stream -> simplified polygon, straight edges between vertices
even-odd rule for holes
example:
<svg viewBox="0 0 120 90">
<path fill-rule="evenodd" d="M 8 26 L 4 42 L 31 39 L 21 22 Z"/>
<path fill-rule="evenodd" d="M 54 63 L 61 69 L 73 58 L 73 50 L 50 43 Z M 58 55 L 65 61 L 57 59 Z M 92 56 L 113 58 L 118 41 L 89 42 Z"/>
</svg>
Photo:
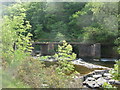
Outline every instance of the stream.
<svg viewBox="0 0 120 90">
<path fill-rule="evenodd" d="M 105 59 L 107 58 L 95 59 L 90 59 L 86 58 L 82 59 L 80 58 L 76 60 L 80 61 L 78 60 L 82 61 L 81 60 L 87 63 L 89 63 L 102 66 L 110 68 L 113 68 L 115 63 L 116 62 L 114 61 L 118 59 L 108 59 L 109 58 Z M 102 68 L 88 68 L 84 66 L 77 64 L 79 65 L 75 64 L 74 64 L 76 72 L 77 71 L 82 75 L 88 74 L 89 73 L 95 70 L 102 70 Z M 51 61 L 53 60 L 49 61 L 45 61 L 46 66 L 48 66 L 56 64 L 57 63 L 53 61 L 55 60 Z"/>
<path fill-rule="evenodd" d="M 115 63 L 115 59 L 116 61 L 117 59 L 103 58 L 99 59 L 91 59 L 86 58 L 82 59 L 82 60 L 88 63 L 93 63 L 91 64 L 99 65 L 111 68 L 113 68 Z M 75 70 L 77 71 L 82 75 L 88 74 L 89 73 L 95 70 L 101 70 L 101 68 L 92 69 L 84 67 L 84 66 L 79 65 L 75 65 Z"/>
<path fill-rule="evenodd" d="M 115 61 L 110 61 L 109 59 L 105 61 L 101 61 L 104 59 L 100 60 L 96 59 L 80 59 L 80 58 L 76 60 L 81 61 L 83 62 L 75 62 L 74 67 L 75 65 L 75 70 L 81 74 L 82 76 L 87 74 L 95 70 L 103 70 L 108 68 L 106 67 L 110 68 L 113 68 Z M 85 62 L 85 63 L 84 64 L 84 62 Z M 79 63 L 80 63 L 80 64 L 79 65 Z M 81 65 L 81 63 L 82 63 L 82 64 Z M 93 65 L 92 66 L 92 64 L 93 64 Z"/>
<path fill-rule="evenodd" d="M 91 63 L 97 65 L 105 66 L 106 67 L 113 68 L 116 60 L 118 59 L 105 58 L 97 59 L 92 59 L 84 58 L 83 60 L 86 62 Z"/>
</svg>

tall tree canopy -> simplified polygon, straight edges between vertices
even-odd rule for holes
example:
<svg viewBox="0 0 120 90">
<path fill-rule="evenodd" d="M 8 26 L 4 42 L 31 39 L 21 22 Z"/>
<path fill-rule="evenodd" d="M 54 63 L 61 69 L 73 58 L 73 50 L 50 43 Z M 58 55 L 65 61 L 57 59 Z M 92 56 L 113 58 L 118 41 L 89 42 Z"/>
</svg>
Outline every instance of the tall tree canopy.
<svg viewBox="0 0 120 90">
<path fill-rule="evenodd" d="M 31 28 L 28 32 L 32 33 L 33 35 L 32 39 L 36 41 L 58 41 L 62 40 L 73 41 L 86 42 L 90 42 L 97 43 L 95 42 L 106 43 L 114 43 L 114 40 L 117 38 L 118 34 L 118 16 L 119 18 L 118 9 L 118 3 L 116 2 L 72 2 L 30 2 L 28 3 L 22 3 L 22 7 L 24 7 L 26 11 L 25 10 L 26 16 L 26 20 L 30 22 Z M 17 8 L 19 7 L 15 7 L 13 3 L 12 5 L 9 6 L 9 8 L 13 6 L 14 6 L 14 8 L 12 11 L 8 10 L 6 14 L 11 15 L 12 12 L 17 12 L 14 14 L 18 14 L 18 11 L 14 9 Z"/>
</svg>

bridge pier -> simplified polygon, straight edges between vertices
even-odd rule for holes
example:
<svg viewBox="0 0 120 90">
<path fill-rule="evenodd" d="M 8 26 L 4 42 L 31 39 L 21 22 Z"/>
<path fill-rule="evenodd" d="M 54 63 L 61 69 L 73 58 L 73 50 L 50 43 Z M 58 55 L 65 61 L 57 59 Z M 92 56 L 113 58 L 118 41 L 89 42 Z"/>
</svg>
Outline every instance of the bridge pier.
<svg viewBox="0 0 120 90">
<path fill-rule="evenodd" d="M 81 57 L 85 58 L 83 57 L 94 58 L 100 58 L 101 56 L 101 47 L 100 43 L 96 43 L 98 44 L 80 44 L 79 47 L 79 57 L 83 58 Z"/>
<path fill-rule="evenodd" d="M 41 49 L 41 55 L 53 55 L 55 53 L 54 48 L 54 44 L 52 43 L 48 43 L 50 44 L 42 44 L 41 47 L 40 51 Z"/>
<path fill-rule="evenodd" d="M 101 44 L 99 43 L 97 43 L 93 45 L 92 48 L 92 52 L 91 52 L 93 57 L 96 58 L 100 58 L 101 56 Z"/>
</svg>

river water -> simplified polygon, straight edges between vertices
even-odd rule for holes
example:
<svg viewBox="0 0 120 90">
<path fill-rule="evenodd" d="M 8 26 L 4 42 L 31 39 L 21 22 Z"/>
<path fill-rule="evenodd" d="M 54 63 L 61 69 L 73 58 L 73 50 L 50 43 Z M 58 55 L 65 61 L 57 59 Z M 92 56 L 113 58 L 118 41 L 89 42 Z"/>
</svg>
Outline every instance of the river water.
<svg viewBox="0 0 120 90">
<path fill-rule="evenodd" d="M 113 59 L 105 58 L 97 59 L 83 58 L 81 59 L 80 57 L 79 59 L 84 61 L 88 63 L 93 63 L 91 64 L 99 65 L 107 67 L 112 68 L 114 67 L 115 61 L 118 59 Z M 89 68 L 79 65 L 74 65 L 75 67 L 76 72 L 77 71 L 82 75 L 88 74 L 89 73 L 95 70 L 101 70 L 101 68 L 99 68 L 93 69 Z"/>
<path fill-rule="evenodd" d="M 118 59 L 105 58 L 97 59 L 93 59 L 85 58 L 83 59 L 86 63 L 87 62 L 94 64 L 103 66 L 107 67 L 112 68 L 114 67 L 115 61 Z"/>
<path fill-rule="evenodd" d="M 106 67 L 113 68 L 115 63 L 116 62 L 114 61 L 118 59 L 112 59 L 107 58 L 95 59 L 84 58 L 83 60 L 83 58 L 81 59 L 79 57 L 79 60 L 82 60 L 86 62 L 91 63 L 97 65 L 105 66 Z M 76 72 L 77 71 L 82 75 L 88 74 L 89 73 L 95 70 L 97 70 L 97 68 L 95 69 L 88 68 L 80 65 L 74 65 L 75 67 Z M 46 66 L 48 66 L 56 64 L 56 62 L 46 62 Z M 101 68 L 98 68 L 98 70 L 101 70 Z"/>
</svg>

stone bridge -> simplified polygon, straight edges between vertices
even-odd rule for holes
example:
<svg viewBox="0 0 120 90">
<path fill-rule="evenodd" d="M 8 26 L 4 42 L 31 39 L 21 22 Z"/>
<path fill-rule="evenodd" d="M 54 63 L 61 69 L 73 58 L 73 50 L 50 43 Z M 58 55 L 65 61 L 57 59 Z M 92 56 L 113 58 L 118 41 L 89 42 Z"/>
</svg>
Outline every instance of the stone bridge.
<svg viewBox="0 0 120 90">
<path fill-rule="evenodd" d="M 78 51 L 78 55 L 76 56 L 81 57 L 85 57 L 100 58 L 101 56 L 101 44 L 100 43 L 90 44 L 86 43 L 72 42 L 66 42 L 72 45 L 73 47 L 73 45 L 77 45 L 78 49 L 77 47 Z M 33 45 L 34 48 L 36 44 L 37 45 L 40 45 L 40 49 L 41 55 L 53 55 L 55 52 L 55 45 L 56 45 L 60 44 L 61 46 L 62 42 L 34 42 Z"/>
</svg>

